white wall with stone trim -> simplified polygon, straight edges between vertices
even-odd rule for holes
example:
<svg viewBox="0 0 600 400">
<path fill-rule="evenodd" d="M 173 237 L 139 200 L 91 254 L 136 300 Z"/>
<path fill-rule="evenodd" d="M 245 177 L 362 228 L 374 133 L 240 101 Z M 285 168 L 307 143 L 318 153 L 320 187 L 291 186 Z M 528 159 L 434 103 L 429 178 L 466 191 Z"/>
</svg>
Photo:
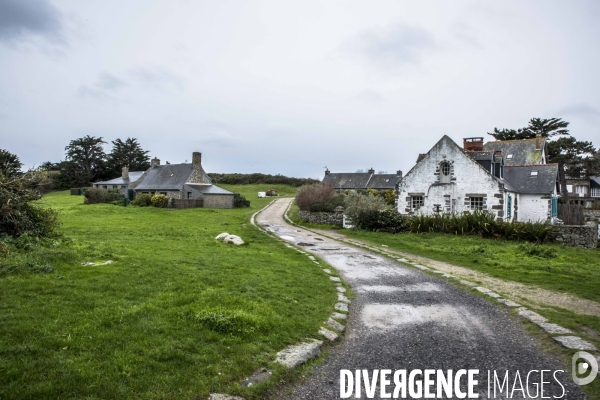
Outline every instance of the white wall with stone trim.
<svg viewBox="0 0 600 400">
<path fill-rule="evenodd" d="M 471 197 L 483 197 L 484 201 L 483 209 L 494 212 L 499 219 L 504 217 L 504 205 L 505 197 L 503 185 L 495 179 L 479 164 L 463 152 L 461 148 L 448 137 L 444 136 L 404 178 L 399 184 L 397 192 L 397 207 L 399 212 L 403 214 L 413 214 L 410 197 L 423 194 L 424 205 L 417 213 L 431 214 L 435 212 L 435 205 L 439 204 L 442 212 L 452 212 L 461 213 L 471 211 L 470 201 Z M 450 183 L 440 183 L 440 166 L 442 162 L 449 162 L 451 166 L 451 174 Z"/>
<path fill-rule="evenodd" d="M 544 196 L 537 194 L 518 194 L 518 211 L 517 222 L 531 222 L 544 221 L 549 219 L 551 203 L 550 196 Z"/>
</svg>

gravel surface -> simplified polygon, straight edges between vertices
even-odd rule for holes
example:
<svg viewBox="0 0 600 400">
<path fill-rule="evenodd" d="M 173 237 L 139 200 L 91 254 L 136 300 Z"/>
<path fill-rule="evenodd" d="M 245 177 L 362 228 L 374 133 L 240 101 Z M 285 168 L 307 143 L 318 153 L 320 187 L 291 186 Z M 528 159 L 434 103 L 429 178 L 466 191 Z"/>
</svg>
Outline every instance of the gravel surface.
<svg viewBox="0 0 600 400">
<path fill-rule="evenodd" d="M 315 367 L 313 374 L 295 388 L 286 398 L 295 399 L 340 399 L 340 370 L 367 369 L 371 375 L 374 369 L 404 370 L 427 369 L 446 370 L 477 369 L 481 398 L 487 398 L 487 370 L 503 375 L 508 369 L 511 387 L 518 370 L 524 383 L 528 372 L 532 370 L 564 370 L 565 366 L 560 360 L 543 353 L 540 347 L 516 319 L 502 306 L 495 305 L 480 297 L 464 291 L 444 278 L 435 277 L 365 250 L 352 247 L 287 224 L 281 217 L 293 199 L 279 199 L 257 216 L 257 223 L 290 243 L 314 244 L 302 247 L 306 252 L 316 255 L 334 267 L 357 295 L 351 305 L 345 336 L 322 365 Z M 584 399 L 584 394 L 572 381 L 567 371 L 556 375 L 565 388 L 565 399 Z M 561 396 L 562 388 L 546 375 L 553 384 L 546 384 L 545 396 Z M 511 398 L 519 398 L 521 392 L 516 391 Z M 377 389 L 374 399 L 381 398 Z M 363 385 L 362 398 L 366 398 Z"/>
</svg>

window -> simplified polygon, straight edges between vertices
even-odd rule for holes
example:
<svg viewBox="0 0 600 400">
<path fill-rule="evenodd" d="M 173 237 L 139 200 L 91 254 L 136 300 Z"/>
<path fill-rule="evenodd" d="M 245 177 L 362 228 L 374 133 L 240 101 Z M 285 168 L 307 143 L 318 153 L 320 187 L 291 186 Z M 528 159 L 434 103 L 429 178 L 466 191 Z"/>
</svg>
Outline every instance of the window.
<svg viewBox="0 0 600 400">
<path fill-rule="evenodd" d="M 416 211 L 417 210 L 422 207 L 423 207 L 424 203 L 423 196 L 412 196 L 411 199 L 411 209 Z"/>
<path fill-rule="evenodd" d="M 113 189 L 117 189 L 117 185 L 113 185 Z"/>
<path fill-rule="evenodd" d="M 508 154 L 506 157 L 506 159 L 512 159 L 513 158 L 513 154 Z"/>
<path fill-rule="evenodd" d="M 483 202 L 483 197 L 471 197 L 470 200 L 470 206 L 471 210 L 483 210 L 483 206 L 484 200 Z"/>
<path fill-rule="evenodd" d="M 122 190 L 123 189 L 126 188 L 126 185 L 121 185 Z"/>
<path fill-rule="evenodd" d="M 108 188 L 107 185 L 103 185 L 103 189 L 107 189 Z"/>
<path fill-rule="evenodd" d="M 531 171 L 530 175 L 532 176 L 536 176 L 538 175 L 538 171 Z"/>
<path fill-rule="evenodd" d="M 450 162 L 444 161 L 440 164 L 440 182 L 443 183 L 450 183 L 451 181 L 451 177 L 452 171 Z"/>
<path fill-rule="evenodd" d="M 187 199 L 192 199 L 192 192 L 187 192 Z"/>
</svg>

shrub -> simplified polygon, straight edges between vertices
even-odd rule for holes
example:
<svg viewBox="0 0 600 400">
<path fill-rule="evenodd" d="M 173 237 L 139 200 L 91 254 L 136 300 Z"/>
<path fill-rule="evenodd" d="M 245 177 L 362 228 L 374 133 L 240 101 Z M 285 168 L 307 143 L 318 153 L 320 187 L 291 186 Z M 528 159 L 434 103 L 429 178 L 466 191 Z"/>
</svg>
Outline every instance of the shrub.
<svg viewBox="0 0 600 400">
<path fill-rule="evenodd" d="M 317 201 L 312 203 L 308 209 L 312 212 L 326 212 L 330 213 L 334 212 L 337 207 L 345 207 L 345 195 L 341 194 L 337 194 L 328 200 L 322 201 Z"/>
<path fill-rule="evenodd" d="M 148 194 L 140 194 L 135 197 L 135 199 L 130 202 L 130 205 L 142 207 L 147 207 L 152 205 L 151 196 Z"/>
<path fill-rule="evenodd" d="M 392 233 L 398 233 L 408 231 L 409 228 L 410 218 L 401 214 L 397 210 L 390 208 L 382 210 L 373 210 L 362 213 L 362 214 L 351 221 L 357 228 L 373 231 L 378 231 Z"/>
<path fill-rule="evenodd" d="M 92 188 L 84 191 L 84 204 L 114 203 L 115 202 L 120 205 L 124 205 L 124 196 L 120 193 L 118 189 L 104 190 L 102 189 Z"/>
<path fill-rule="evenodd" d="M 169 197 L 163 194 L 154 194 L 156 195 L 152 196 L 151 201 L 152 206 L 156 207 L 157 208 L 166 208 L 168 205 Z"/>
<path fill-rule="evenodd" d="M 215 184 L 219 183 L 236 185 L 245 184 L 269 184 L 267 185 L 283 184 L 290 185 L 294 187 L 299 187 L 303 185 L 318 183 L 318 180 L 307 178 L 298 178 L 288 177 L 281 175 L 270 175 L 258 173 L 246 174 L 235 173 L 231 174 L 208 173 Z"/>
<path fill-rule="evenodd" d="M 359 224 L 367 219 L 369 215 L 375 211 L 382 211 L 390 208 L 382 197 L 369 194 L 363 194 L 355 192 L 351 192 L 345 199 L 345 208 L 344 213 L 352 222 L 352 224 Z"/>
<path fill-rule="evenodd" d="M 522 243 L 519 247 L 524 253 L 531 256 L 535 256 L 540 258 L 544 258 L 548 259 L 557 257 L 556 252 L 551 248 L 547 248 L 536 244 L 526 243 Z"/>
<path fill-rule="evenodd" d="M 309 211 L 312 204 L 318 201 L 323 202 L 329 200 L 336 195 L 335 190 L 332 186 L 321 183 L 314 183 L 316 184 L 305 185 L 300 187 L 297 192 L 296 197 L 296 201 L 300 210 Z"/>
<path fill-rule="evenodd" d="M 239 193 L 234 193 L 234 198 L 233 207 L 236 208 L 243 208 L 250 207 L 250 201 L 248 200 L 243 196 Z"/>
<path fill-rule="evenodd" d="M 396 195 L 396 191 L 393 189 L 389 189 L 391 190 L 386 190 L 381 193 L 382 196 L 388 205 L 393 206 L 395 205 Z"/>
</svg>

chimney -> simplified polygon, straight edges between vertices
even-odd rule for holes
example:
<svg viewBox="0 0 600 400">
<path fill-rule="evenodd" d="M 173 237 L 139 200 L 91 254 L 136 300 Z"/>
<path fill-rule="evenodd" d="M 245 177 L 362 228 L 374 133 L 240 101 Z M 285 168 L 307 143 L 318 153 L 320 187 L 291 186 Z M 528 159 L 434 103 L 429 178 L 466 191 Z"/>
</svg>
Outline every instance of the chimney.
<svg viewBox="0 0 600 400">
<path fill-rule="evenodd" d="M 194 170 L 202 170 L 201 160 L 202 156 L 200 152 L 193 152 L 192 159 L 192 166 Z"/>
<path fill-rule="evenodd" d="M 122 179 L 129 179 L 129 175 L 128 166 L 123 166 L 122 169 Z"/>
<path fill-rule="evenodd" d="M 402 179 L 403 174 L 401 170 L 398 170 L 397 173 L 398 178 L 401 179 Z"/>
<path fill-rule="evenodd" d="M 473 137 L 471 138 L 464 138 L 463 141 L 463 147 L 465 151 L 483 151 L 483 137 Z"/>
<path fill-rule="evenodd" d="M 156 157 L 151 160 L 151 168 L 153 168 L 160 165 L 160 159 L 159 159 Z"/>
<path fill-rule="evenodd" d="M 328 169 L 326 169 L 325 173 L 325 177 L 326 176 L 330 174 L 330 170 Z"/>
<path fill-rule="evenodd" d="M 543 139 L 541 134 L 539 133 L 537 134 L 536 135 L 536 150 L 541 150 L 541 146 L 542 142 Z"/>
<path fill-rule="evenodd" d="M 374 174 L 375 172 L 376 171 L 372 168 L 368 170 L 369 175 L 370 174 Z"/>
</svg>

